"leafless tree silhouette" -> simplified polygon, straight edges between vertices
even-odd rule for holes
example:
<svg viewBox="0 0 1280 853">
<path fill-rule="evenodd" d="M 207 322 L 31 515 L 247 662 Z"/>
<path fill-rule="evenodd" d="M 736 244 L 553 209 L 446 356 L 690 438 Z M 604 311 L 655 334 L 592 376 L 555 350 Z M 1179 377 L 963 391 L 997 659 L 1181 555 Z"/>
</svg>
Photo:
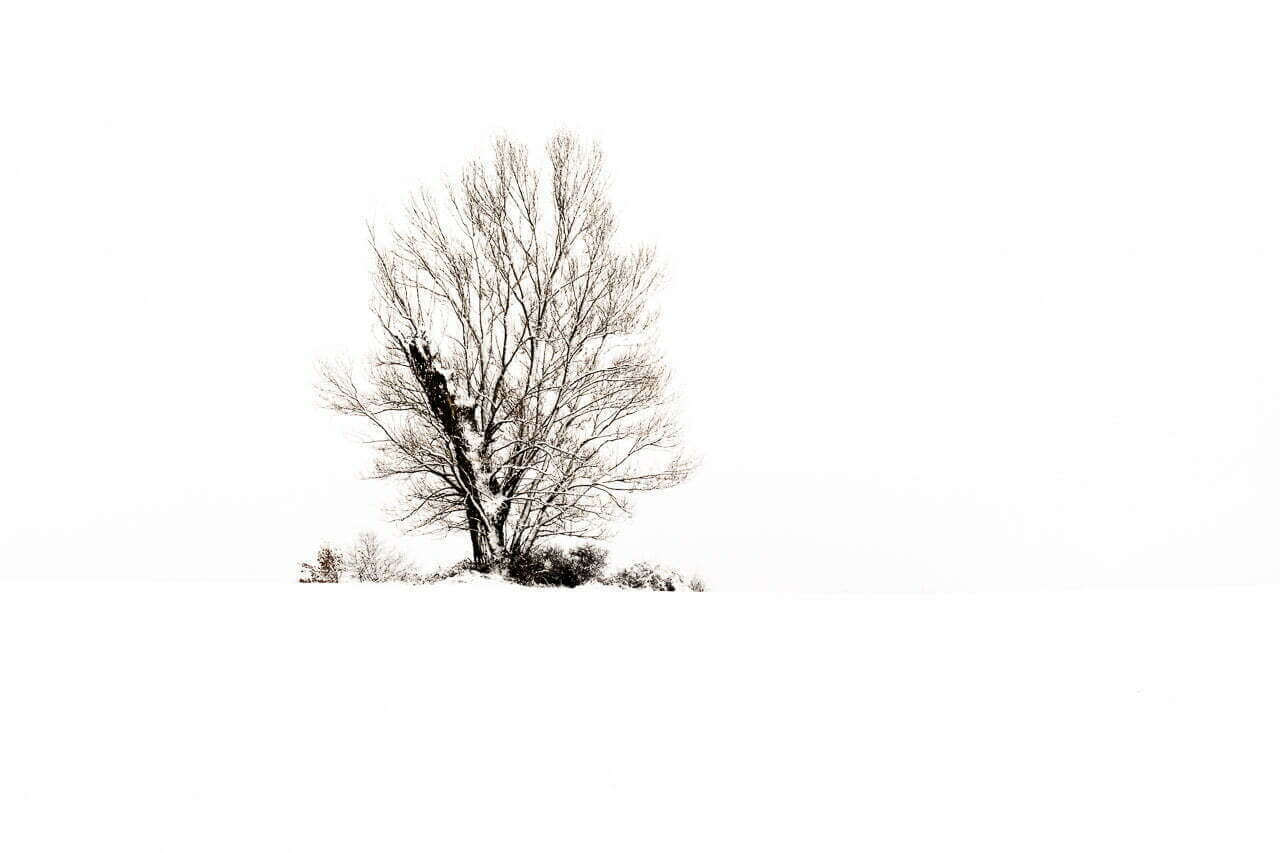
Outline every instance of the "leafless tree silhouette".
<svg viewBox="0 0 1280 853">
<path fill-rule="evenodd" d="M 403 580 L 415 574 L 413 567 L 403 555 L 384 543 L 376 534 L 367 531 L 358 535 L 355 542 L 343 556 L 343 565 L 359 582 L 375 582 L 397 580 Z"/>
<path fill-rule="evenodd" d="M 681 447 L 668 389 L 668 371 L 655 347 L 653 293 L 661 278 L 652 247 L 620 248 L 600 149 L 560 132 L 547 143 L 545 168 L 533 168 L 526 148 L 502 136 L 495 141 L 491 159 L 472 162 L 437 198 L 423 189 L 409 198 L 402 221 L 383 238 L 369 228 L 374 262 L 372 306 L 380 327 L 379 346 L 366 376 L 332 363 L 322 368 L 322 394 L 331 410 L 367 421 L 378 452 L 374 476 L 402 481 L 405 501 L 396 516 L 410 530 L 466 530 L 478 565 L 492 566 L 550 536 L 600 538 L 610 533 L 610 522 L 628 511 L 630 494 L 679 484 L 692 466 Z"/>
</svg>

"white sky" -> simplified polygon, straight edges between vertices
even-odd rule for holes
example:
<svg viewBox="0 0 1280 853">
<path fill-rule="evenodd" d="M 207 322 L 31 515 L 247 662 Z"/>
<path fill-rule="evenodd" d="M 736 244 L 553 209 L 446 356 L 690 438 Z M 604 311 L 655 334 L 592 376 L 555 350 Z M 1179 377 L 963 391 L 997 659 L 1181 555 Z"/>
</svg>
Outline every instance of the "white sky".
<svg viewBox="0 0 1280 853">
<path fill-rule="evenodd" d="M 370 457 L 311 395 L 317 358 L 368 349 L 366 219 L 393 216 L 406 192 L 453 170 L 502 129 L 536 146 L 559 124 L 600 139 L 609 157 L 621 221 L 629 236 L 656 242 L 670 270 L 664 337 L 684 395 L 689 436 L 706 465 L 685 488 L 647 499 L 613 549 L 619 560 L 653 558 L 701 572 L 716 589 L 897 590 L 1280 581 L 1280 295 L 1280 127 L 1276 19 L 1267 4 L 1205 3 L 892 3 L 789 3 L 781 8 L 577 4 L 296 6 L 224 4 L 205 14 L 164 5 L 35 6 L 10 10 L 0 44 L 3 96 L 0 353 L 4 406 L 0 498 L 0 570 L 4 575 L 289 578 L 322 539 L 344 541 L 366 527 L 387 533 L 384 487 L 358 479 Z M 464 556 L 466 542 L 414 538 L 399 543 L 427 566 Z"/>
</svg>

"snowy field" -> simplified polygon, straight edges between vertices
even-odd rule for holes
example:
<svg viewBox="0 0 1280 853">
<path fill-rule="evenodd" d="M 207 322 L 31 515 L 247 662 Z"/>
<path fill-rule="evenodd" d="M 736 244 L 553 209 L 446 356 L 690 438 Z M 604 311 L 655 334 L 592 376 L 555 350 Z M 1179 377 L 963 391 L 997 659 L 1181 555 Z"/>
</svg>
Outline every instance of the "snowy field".
<svg viewBox="0 0 1280 853">
<path fill-rule="evenodd" d="M 0 849 L 16 851 L 170 851 L 895 850 L 1274 850 L 1280 847 L 1280 690 L 1277 683 L 1280 588 L 828 598 L 628 594 L 605 590 L 224 583 L 9 583 L 0 586 L 3 704 L 0 708 Z"/>
</svg>

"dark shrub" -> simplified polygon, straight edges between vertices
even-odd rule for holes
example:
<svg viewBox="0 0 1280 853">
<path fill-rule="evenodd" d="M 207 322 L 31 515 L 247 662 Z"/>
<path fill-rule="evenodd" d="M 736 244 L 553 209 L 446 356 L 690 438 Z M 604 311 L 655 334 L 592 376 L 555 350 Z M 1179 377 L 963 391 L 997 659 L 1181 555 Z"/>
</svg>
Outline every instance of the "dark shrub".
<svg viewBox="0 0 1280 853">
<path fill-rule="evenodd" d="M 652 564 L 641 562 L 620 570 L 604 579 L 606 584 L 614 586 L 661 591 L 675 591 L 676 587 L 673 579 Z"/>
<path fill-rule="evenodd" d="M 576 587 L 600 578 L 601 570 L 607 559 L 607 553 L 592 545 L 582 545 L 567 553 L 561 549 L 551 546 L 537 547 L 528 552 L 509 555 L 506 560 L 505 571 L 507 578 L 516 583 L 531 586 L 551 586 Z"/>
<path fill-rule="evenodd" d="M 584 543 L 574 548 L 569 555 L 582 572 L 591 574 L 593 578 L 602 575 L 608 560 L 608 552 L 598 546 L 588 543 Z"/>
</svg>

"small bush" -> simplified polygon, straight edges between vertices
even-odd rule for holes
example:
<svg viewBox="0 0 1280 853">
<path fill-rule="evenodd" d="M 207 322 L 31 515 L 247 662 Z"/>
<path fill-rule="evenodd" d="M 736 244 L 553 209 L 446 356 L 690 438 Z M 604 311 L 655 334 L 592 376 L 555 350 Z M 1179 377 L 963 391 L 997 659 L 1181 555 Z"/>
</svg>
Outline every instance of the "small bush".
<svg viewBox="0 0 1280 853">
<path fill-rule="evenodd" d="M 648 562 L 640 562 L 602 578 L 602 582 L 607 585 L 626 588 L 645 589 L 656 591 L 671 591 L 686 590 L 700 592 L 705 591 L 705 585 L 700 577 L 685 578 L 679 571 Z"/>
<path fill-rule="evenodd" d="M 410 578 L 405 578 L 406 582 L 416 584 L 432 584 L 450 580 L 469 571 L 475 571 L 473 561 L 469 560 L 464 560 L 450 567 L 434 572 L 423 575 L 415 575 Z"/>
<path fill-rule="evenodd" d="M 607 559 L 607 553 L 595 546 L 582 545 L 567 553 L 561 549 L 551 546 L 538 547 L 528 552 L 509 555 L 506 559 L 504 567 L 506 577 L 516 583 L 529 586 L 551 586 L 576 587 L 600 578 L 601 570 Z"/>
<path fill-rule="evenodd" d="M 602 548 L 589 543 L 584 543 L 570 551 L 569 556 L 582 571 L 592 573 L 596 576 L 602 575 L 608 560 L 608 552 Z"/>
<path fill-rule="evenodd" d="M 469 572 L 485 573 L 487 570 L 482 567 L 473 559 L 467 558 L 456 563 L 452 566 L 435 574 L 450 577 Z"/>
<path fill-rule="evenodd" d="M 413 581 L 419 576 L 419 572 L 404 555 L 387 544 L 374 532 L 364 532 L 359 535 L 354 543 L 343 555 L 343 566 L 360 582 Z"/>
<path fill-rule="evenodd" d="M 318 550 L 315 564 L 304 562 L 300 564 L 301 574 L 299 581 L 305 583 L 339 583 L 343 568 L 343 555 L 328 545 L 324 545 Z"/>
<path fill-rule="evenodd" d="M 362 582 L 388 582 L 392 581 L 416 583 L 424 582 L 424 577 L 404 555 L 389 546 L 373 533 L 362 533 L 353 545 L 341 552 L 327 544 L 319 549 L 315 563 L 302 562 L 300 581 L 306 583 L 337 583 L 347 580 Z"/>
</svg>

